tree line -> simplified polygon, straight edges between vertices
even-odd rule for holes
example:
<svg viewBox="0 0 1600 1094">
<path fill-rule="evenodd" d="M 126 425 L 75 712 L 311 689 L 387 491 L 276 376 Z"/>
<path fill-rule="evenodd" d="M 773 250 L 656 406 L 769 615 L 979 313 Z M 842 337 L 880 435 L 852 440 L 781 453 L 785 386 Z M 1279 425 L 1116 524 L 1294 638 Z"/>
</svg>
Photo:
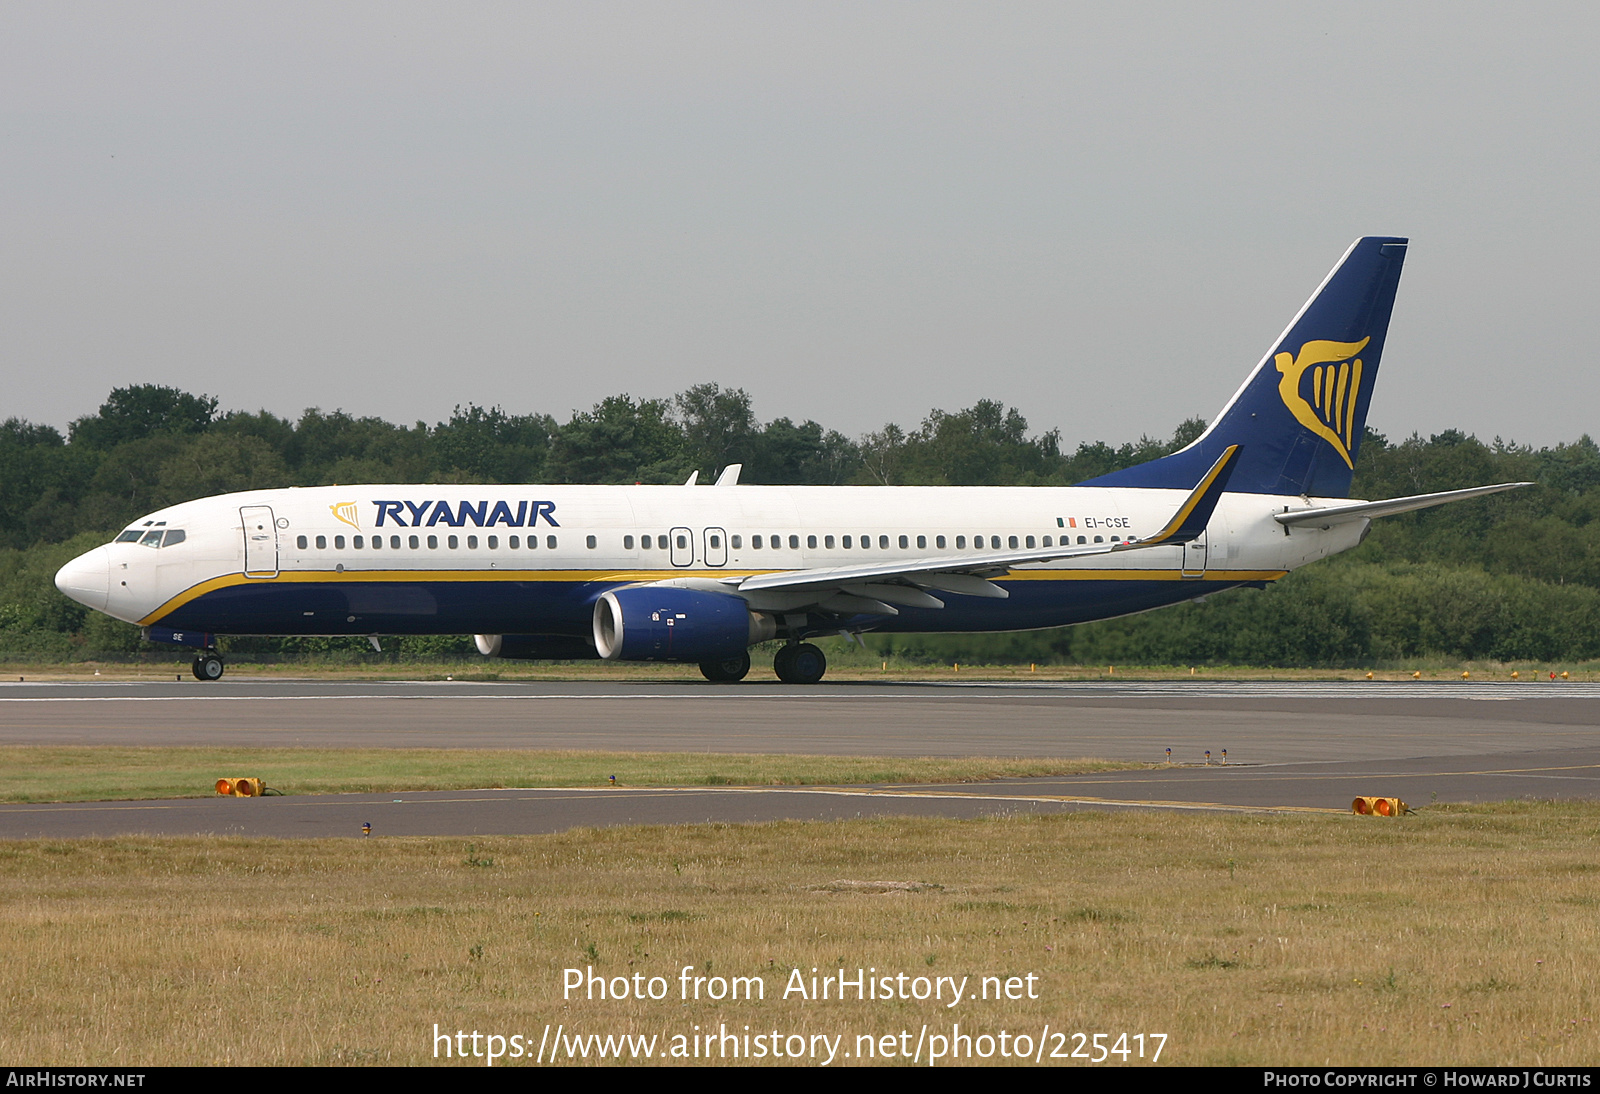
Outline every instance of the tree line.
<svg viewBox="0 0 1600 1094">
<path fill-rule="evenodd" d="M 915 429 L 890 423 L 855 440 L 811 420 L 757 420 L 747 392 L 703 383 L 665 400 L 614 395 L 560 423 L 548 413 L 510 414 L 499 407 L 458 406 L 447 422 L 403 424 L 312 408 L 293 421 L 265 412 L 219 411 L 218 399 L 152 384 L 117 388 L 96 411 L 60 430 L 14 418 L 0 424 L 0 651 L 54 655 L 137 647 L 134 630 L 86 611 L 56 593 L 49 579 L 57 565 L 148 511 L 179 502 L 232 491 L 341 483 L 674 483 L 740 462 L 743 482 L 782 485 L 1068 485 L 1173 452 L 1204 431 L 1202 419 L 1185 420 L 1168 439 L 1063 444 L 1059 429 L 1034 434 L 1020 411 L 988 399 L 959 411 L 932 410 Z M 1395 442 L 1369 429 L 1363 440 L 1352 495 L 1376 499 L 1513 480 L 1536 482 L 1530 489 L 1377 521 L 1363 547 L 1331 564 L 1309 567 L 1262 593 L 1238 592 L 1161 613 L 1055 631 L 1002 636 L 878 637 L 877 649 L 937 659 L 1344 665 L 1419 658 L 1581 660 L 1600 656 L 1600 449 L 1590 437 L 1541 449 L 1449 431 Z M 462 643 L 410 641 L 412 649 L 453 650 Z"/>
</svg>

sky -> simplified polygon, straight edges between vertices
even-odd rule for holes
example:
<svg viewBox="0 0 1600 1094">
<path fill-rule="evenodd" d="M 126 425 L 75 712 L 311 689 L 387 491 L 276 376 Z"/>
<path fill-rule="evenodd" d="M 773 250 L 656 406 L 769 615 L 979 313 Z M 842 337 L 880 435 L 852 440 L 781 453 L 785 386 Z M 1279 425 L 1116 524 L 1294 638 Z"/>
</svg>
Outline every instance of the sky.
<svg viewBox="0 0 1600 1094">
<path fill-rule="evenodd" d="M 566 418 L 608 396 L 665 397 L 704 381 L 749 391 L 758 418 L 812 419 L 852 436 L 993 398 L 1021 410 L 1035 432 L 1060 427 L 1065 443 L 1168 435 L 1181 419 L 1215 414 L 1354 238 L 1383 233 L 1412 239 L 1368 424 L 1394 438 L 1451 428 L 1543 446 L 1595 431 L 1600 379 L 1586 349 L 1597 286 L 1600 67 L 1592 59 L 1600 8 L 1578 4 L 476 3 L 17 4 L 0 9 L 0 414 L 64 427 L 120 386 L 153 382 L 294 418 L 307 406 L 430 424 L 468 403 Z"/>
</svg>

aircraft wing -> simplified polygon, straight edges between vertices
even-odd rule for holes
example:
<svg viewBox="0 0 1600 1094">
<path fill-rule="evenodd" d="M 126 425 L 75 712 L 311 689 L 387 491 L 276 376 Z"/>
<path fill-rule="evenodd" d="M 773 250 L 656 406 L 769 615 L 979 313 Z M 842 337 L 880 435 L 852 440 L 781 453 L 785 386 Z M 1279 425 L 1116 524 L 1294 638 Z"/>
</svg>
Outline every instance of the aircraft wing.
<svg viewBox="0 0 1600 1094">
<path fill-rule="evenodd" d="M 943 607 L 943 603 L 922 589 L 1005 599 L 1007 591 L 987 579 L 1005 573 L 1014 566 L 1120 553 L 1158 546 L 1181 545 L 1202 535 L 1236 463 L 1240 446 L 1232 445 L 1224 451 L 1161 530 L 1149 538 L 1104 544 L 1053 547 L 966 555 L 886 560 L 882 562 L 777 572 L 741 578 L 730 578 L 725 582 L 742 594 L 767 593 L 812 594 L 806 603 L 841 612 L 897 614 L 891 603 L 925 607 Z"/>
<path fill-rule="evenodd" d="M 1359 519 L 1367 519 L 1398 514 L 1445 504 L 1456 501 L 1536 485 L 1530 482 L 1515 482 L 1369 502 L 1289 510 L 1274 514 L 1274 520 L 1286 526 L 1309 524 L 1324 527 Z"/>
</svg>

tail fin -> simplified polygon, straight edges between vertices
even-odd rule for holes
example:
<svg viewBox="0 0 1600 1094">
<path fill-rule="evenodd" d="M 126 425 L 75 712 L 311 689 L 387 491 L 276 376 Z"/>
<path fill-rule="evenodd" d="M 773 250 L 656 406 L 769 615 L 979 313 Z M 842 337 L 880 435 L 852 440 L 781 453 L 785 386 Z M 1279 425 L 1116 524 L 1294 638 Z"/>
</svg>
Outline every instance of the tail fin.
<svg viewBox="0 0 1600 1094">
<path fill-rule="evenodd" d="M 1080 485 L 1190 489 L 1230 445 L 1242 446 L 1229 486 L 1234 492 L 1347 497 L 1408 242 L 1402 237 L 1364 237 L 1355 242 L 1205 433 L 1186 448 L 1166 457 L 1090 480 Z"/>
</svg>

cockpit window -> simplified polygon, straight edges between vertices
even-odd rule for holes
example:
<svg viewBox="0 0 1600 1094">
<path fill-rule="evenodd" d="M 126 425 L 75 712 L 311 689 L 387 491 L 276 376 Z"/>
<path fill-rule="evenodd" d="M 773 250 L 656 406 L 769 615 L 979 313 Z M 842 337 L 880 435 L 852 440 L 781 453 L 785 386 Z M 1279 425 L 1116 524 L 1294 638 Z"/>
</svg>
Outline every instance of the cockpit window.
<svg viewBox="0 0 1600 1094">
<path fill-rule="evenodd" d="M 183 529 L 163 529 L 158 527 L 147 530 L 140 528 L 129 529 L 119 534 L 113 542 L 118 543 L 139 543 L 145 547 L 156 548 L 183 543 L 187 535 Z"/>
</svg>

